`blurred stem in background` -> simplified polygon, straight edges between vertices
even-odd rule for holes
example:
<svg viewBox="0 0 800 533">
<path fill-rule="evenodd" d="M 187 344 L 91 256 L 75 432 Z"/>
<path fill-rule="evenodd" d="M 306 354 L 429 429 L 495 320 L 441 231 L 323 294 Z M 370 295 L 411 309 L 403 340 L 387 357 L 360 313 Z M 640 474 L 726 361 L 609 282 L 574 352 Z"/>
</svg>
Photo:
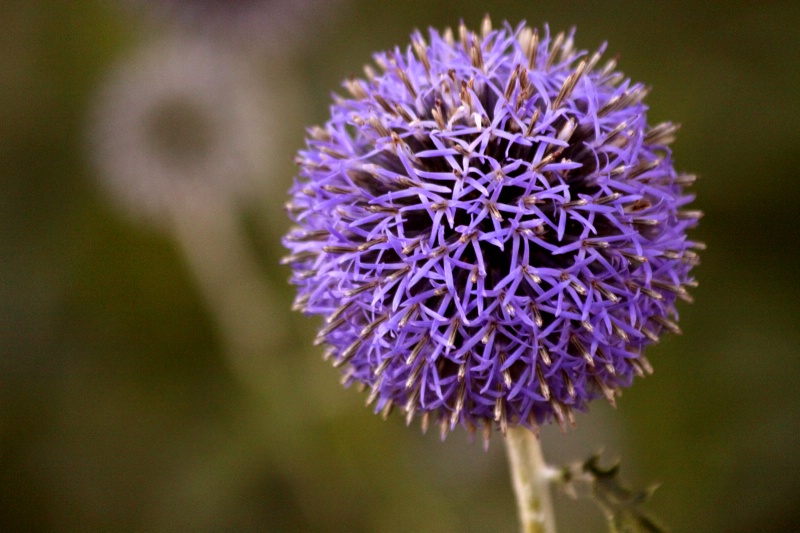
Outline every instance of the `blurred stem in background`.
<svg viewBox="0 0 800 533">
<path fill-rule="evenodd" d="M 262 388 L 263 373 L 256 370 L 287 338 L 286 316 L 274 304 L 278 299 L 268 283 L 243 226 L 242 208 L 255 199 L 261 199 L 270 188 L 268 171 L 280 145 L 280 133 L 273 128 L 276 120 L 285 118 L 278 102 L 282 99 L 255 72 L 257 66 L 233 48 L 199 36 L 171 35 L 148 43 L 111 69 L 94 109 L 91 139 L 101 187 L 134 219 L 149 223 L 178 242 L 208 308 L 215 320 L 231 369 L 251 387 Z"/>
<path fill-rule="evenodd" d="M 205 202 L 202 206 L 175 214 L 173 233 L 183 252 L 210 311 L 213 313 L 226 349 L 229 362 L 240 379 L 247 381 L 258 380 L 258 372 L 253 372 L 254 366 L 263 366 L 262 359 L 273 354 L 276 348 L 284 342 L 287 331 L 286 322 L 273 303 L 277 300 L 259 268 L 241 228 L 237 226 L 236 213 L 222 203 Z M 270 364 L 280 364 L 278 359 Z M 253 387 L 257 383 L 247 383 Z"/>
</svg>

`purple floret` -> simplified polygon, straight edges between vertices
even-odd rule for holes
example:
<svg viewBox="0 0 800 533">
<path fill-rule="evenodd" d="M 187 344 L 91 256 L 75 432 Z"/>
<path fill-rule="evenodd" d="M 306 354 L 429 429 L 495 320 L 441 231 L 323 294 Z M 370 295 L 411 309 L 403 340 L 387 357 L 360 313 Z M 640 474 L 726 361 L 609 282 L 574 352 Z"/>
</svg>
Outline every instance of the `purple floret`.
<svg viewBox="0 0 800 533">
<path fill-rule="evenodd" d="M 554 420 L 562 425 L 594 398 L 604 395 L 609 401 L 636 376 L 652 372 L 642 352 L 665 331 L 678 332 L 675 299 L 691 300 L 686 288 L 701 244 L 687 240 L 686 232 L 702 214 L 684 207 L 694 198 L 682 192 L 695 176 L 675 173 L 669 146 L 678 127 L 672 123 L 646 125 L 645 87 L 615 71 L 615 60 L 599 65 L 602 49 L 594 55 L 573 49 L 573 34 L 541 34 L 523 25 L 493 31 L 485 21 L 481 34 L 430 30 L 429 43 L 417 32 L 409 47 L 375 55 L 376 69 L 365 67 L 366 79 L 351 78 L 343 83 L 350 95 L 336 98 L 326 126 L 310 129 L 310 139 L 298 158 L 300 170 L 287 208 L 295 224 L 284 239 L 298 292 L 295 308 L 325 317 L 317 342 L 329 345 L 326 354 L 343 372 L 344 383 L 368 387 L 377 410 L 387 414 L 396 404 L 405 410 L 409 423 L 415 415 L 440 424 L 443 434 L 460 424 L 468 428 L 521 425 L 532 427 Z"/>
</svg>

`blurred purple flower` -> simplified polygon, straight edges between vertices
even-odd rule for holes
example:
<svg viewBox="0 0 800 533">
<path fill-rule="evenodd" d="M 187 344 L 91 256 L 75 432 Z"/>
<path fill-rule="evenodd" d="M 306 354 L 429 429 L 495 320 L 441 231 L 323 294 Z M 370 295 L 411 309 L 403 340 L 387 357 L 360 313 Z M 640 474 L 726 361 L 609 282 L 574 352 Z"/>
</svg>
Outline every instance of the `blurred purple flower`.
<svg viewBox="0 0 800 533">
<path fill-rule="evenodd" d="M 298 158 L 300 172 L 287 210 L 296 225 L 284 238 L 298 291 L 295 308 L 326 318 L 317 341 L 329 344 L 327 355 L 343 372 L 343 383 L 370 386 L 377 411 L 389 412 L 396 403 L 404 407 L 409 423 L 418 412 L 425 428 L 432 417 L 445 433 L 459 423 L 473 431 L 480 422 L 488 433 L 494 420 L 503 431 L 510 424 L 534 427 L 554 419 L 562 425 L 592 399 L 603 395 L 612 403 L 620 388 L 652 370 L 642 351 L 665 331 L 678 332 L 675 300 L 690 300 L 685 287 L 695 285 L 689 274 L 703 245 L 687 240 L 686 232 L 702 214 L 684 208 L 693 198 L 682 191 L 695 177 L 674 172 L 669 145 L 678 127 L 670 122 L 647 127 L 644 86 L 624 78 L 612 60 L 599 67 L 602 49 L 592 56 L 573 47 L 573 33 L 541 34 L 523 25 L 493 31 L 487 18 L 480 36 L 461 26 L 458 33 L 429 31 L 430 44 L 417 32 L 410 47 L 375 55 L 378 70 L 365 66 L 366 80 L 352 78 L 343 83 L 350 97 L 336 97 L 326 126 L 310 130 L 311 139 Z"/>
</svg>

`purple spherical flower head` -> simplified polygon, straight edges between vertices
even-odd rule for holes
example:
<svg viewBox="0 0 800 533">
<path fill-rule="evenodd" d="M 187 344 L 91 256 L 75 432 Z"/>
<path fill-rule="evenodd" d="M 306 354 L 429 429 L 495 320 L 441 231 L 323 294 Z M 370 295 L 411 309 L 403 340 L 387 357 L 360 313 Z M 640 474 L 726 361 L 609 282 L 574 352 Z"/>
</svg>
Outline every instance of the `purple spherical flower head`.
<svg viewBox="0 0 800 533">
<path fill-rule="evenodd" d="M 701 245 L 687 240 L 686 232 L 702 214 L 684 208 L 693 198 L 682 191 L 695 177 L 675 172 L 668 147 L 678 126 L 672 124 L 646 125 L 645 87 L 617 73 L 613 59 L 600 67 L 601 50 L 593 55 L 573 49 L 573 33 L 551 36 L 521 25 L 493 31 L 487 18 L 479 36 L 462 26 L 456 38 L 451 31 L 412 35 L 412 46 L 374 55 L 378 70 L 365 66 L 366 80 L 351 78 L 344 83 L 350 97 L 336 97 L 326 126 L 310 130 L 310 139 L 298 158 L 300 172 L 287 208 L 296 225 L 285 237 L 298 295 L 295 308 L 326 319 L 317 340 L 330 345 L 326 353 L 343 372 L 344 383 L 368 386 L 377 411 L 387 413 L 398 403 L 411 419 L 417 414 L 441 424 L 443 435 L 456 425 L 498 427 L 572 421 L 572 409 L 585 409 L 589 400 L 603 395 L 610 401 L 635 376 L 652 371 L 642 351 L 665 331 L 678 332 L 675 300 L 690 299 L 685 287 L 695 284 L 689 274 Z"/>
</svg>

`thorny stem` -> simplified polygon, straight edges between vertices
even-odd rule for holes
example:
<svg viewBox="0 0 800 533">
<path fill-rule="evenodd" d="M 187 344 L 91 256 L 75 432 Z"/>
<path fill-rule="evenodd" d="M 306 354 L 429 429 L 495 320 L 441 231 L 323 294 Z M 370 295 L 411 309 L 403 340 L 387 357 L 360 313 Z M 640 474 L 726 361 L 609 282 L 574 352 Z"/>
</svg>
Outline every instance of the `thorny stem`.
<svg viewBox="0 0 800 533">
<path fill-rule="evenodd" d="M 522 533 L 555 533 L 555 518 L 549 486 L 552 477 L 550 473 L 551 469 L 544 461 L 538 437 L 535 433 L 522 426 L 508 429 L 505 440 L 507 448 L 511 475 L 519 512 Z"/>
</svg>

